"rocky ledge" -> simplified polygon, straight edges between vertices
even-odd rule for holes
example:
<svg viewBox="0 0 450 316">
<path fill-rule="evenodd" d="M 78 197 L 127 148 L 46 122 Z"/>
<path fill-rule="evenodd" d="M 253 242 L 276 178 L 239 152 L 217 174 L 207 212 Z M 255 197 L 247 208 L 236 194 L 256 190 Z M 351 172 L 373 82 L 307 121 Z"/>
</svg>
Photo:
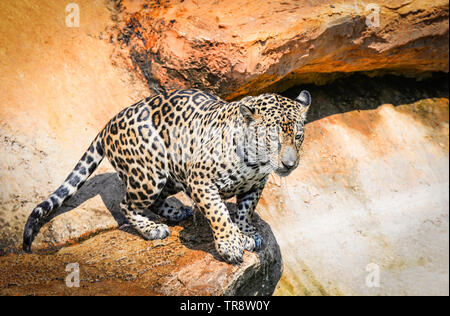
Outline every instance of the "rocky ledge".
<svg viewBox="0 0 450 316">
<path fill-rule="evenodd" d="M 438 71 L 448 72 L 448 41 L 449 35 L 448 12 L 448 0 L 433 1 L 406 0 L 336 1 L 321 0 L 315 1 L 264 1 L 255 6 L 255 2 L 242 0 L 230 1 L 206 0 L 151 2 L 144 4 L 130 0 L 115 1 L 112 9 L 116 26 L 110 30 L 108 38 L 116 45 L 118 55 L 140 72 L 152 90 L 196 87 L 208 90 L 228 99 L 250 94 L 256 94 L 266 91 L 282 91 L 294 85 L 309 83 L 323 84 L 347 73 L 364 72 L 374 75 L 390 73 L 419 77 L 429 72 Z"/>
<path fill-rule="evenodd" d="M 229 265 L 221 260 L 215 250 L 211 232 L 206 220 L 196 211 L 195 216 L 179 225 L 171 227 L 171 235 L 168 239 L 153 241 L 145 241 L 128 228 L 112 230 L 100 233 L 82 242 L 52 252 L 41 250 L 34 254 L 11 253 L 0 258 L 0 295 L 272 295 L 283 271 L 280 250 L 269 225 L 259 218 L 255 219 L 256 223 L 264 238 L 264 245 L 258 253 L 245 252 L 244 261 L 241 265 Z M 79 267 L 79 287 L 69 285 L 76 285 L 74 267 Z M 234 205 L 228 204 L 232 210 Z"/>
</svg>

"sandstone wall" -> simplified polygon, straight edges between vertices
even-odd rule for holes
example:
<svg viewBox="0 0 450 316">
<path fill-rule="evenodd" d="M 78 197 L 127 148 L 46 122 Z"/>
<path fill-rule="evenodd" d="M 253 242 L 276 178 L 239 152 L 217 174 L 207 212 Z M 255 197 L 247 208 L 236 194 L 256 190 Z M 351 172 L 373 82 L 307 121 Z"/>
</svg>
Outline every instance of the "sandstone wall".
<svg viewBox="0 0 450 316">
<path fill-rule="evenodd" d="M 0 31 L 2 35 L 0 54 L 0 90 L 2 97 L 0 108 L 0 214 L 1 222 L 0 239 L 2 248 L 19 244 L 24 223 L 30 211 L 38 201 L 43 199 L 62 182 L 95 136 L 115 112 L 149 94 L 146 85 L 134 78 L 132 74 L 112 65 L 110 58 L 113 49 L 107 42 L 96 38 L 111 23 L 109 11 L 103 2 L 78 1 L 81 15 L 80 27 L 71 28 L 66 26 L 66 3 L 58 1 L 50 2 L 20 1 L 0 3 Z M 86 205 L 97 210 L 103 207 L 101 199 L 95 198 Z M 109 227 L 114 221 L 103 217 L 100 227 Z M 97 215 L 84 214 L 81 210 L 81 218 L 89 221 Z M 102 168 L 109 167 L 104 163 Z"/>
<path fill-rule="evenodd" d="M 276 295 L 448 295 L 448 245 L 449 178 L 448 159 L 448 98 L 422 99 L 412 104 L 396 106 L 384 104 L 375 110 L 357 111 L 334 115 L 308 124 L 306 133 L 309 137 L 305 145 L 302 163 L 298 170 L 284 181 L 274 179 L 260 204 L 260 214 L 272 227 L 282 250 L 285 270 Z M 374 268 L 379 272 L 379 286 L 369 287 L 367 281 Z"/>
<path fill-rule="evenodd" d="M 448 1 L 443 0 L 387 1 L 262 1 L 258 2 L 243 0 L 231 1 L 221 0 L 152 2 L 145 8 L 136 5 L 136 1 L 124 0 L 117 7 L 117 28 L 112 31 L 110 36 L 122 47 L 116 53 L 138 68 L 151 89 L 194 87 L 205 88 L 229 99 L 248 94 L 255 94 L 265 91 L 280 91 L 298 84 L 327 82 L 340 75 L 353 72 L 366 72 L 373 75 L 385 73 L 393 73 L 411 76 L 422 76 L 431 71 L 448 71 L 449 52 L 448 47 L 449 30 L 448 15 Z"/>
</svg>

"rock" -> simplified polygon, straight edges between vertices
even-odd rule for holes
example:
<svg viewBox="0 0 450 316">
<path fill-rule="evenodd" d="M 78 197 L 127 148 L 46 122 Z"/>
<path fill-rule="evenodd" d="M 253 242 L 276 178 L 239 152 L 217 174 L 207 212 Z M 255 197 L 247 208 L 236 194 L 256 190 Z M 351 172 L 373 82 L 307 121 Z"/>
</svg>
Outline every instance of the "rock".
<svg viewBox="0 0 450 316">
<path fill-rule="evenodd" d="M 281 275 L 282 269 L 280 250 L 268 224 L 257 218 L 257 226 L 264 238 L 263 248 L 257 253 L 245 253 L 242 265 L 230 265 L 220 260 L 215 250 L 211 231 L 207 222 L 198 212 L 195 221 L 191 218 L 178 226 L 171 227 L 171 236 L 163 240 L 146 241 L 132 231 L 114 230 L 101 233 L 79 244 L 64 248 L 52 254 L 10 254 L 0 258 L 0 295 L 271 295 Z M 79 287 L 67 287 L 66 282 L 74 263 L 79 269 Z"/>
<path fill-rule="evenodd" d="M 108 41 L 97 38 L 107 27 L 113 25 L 108 9 L 103 3 L 86 0 L 76 1 L 81 13 L 80 27 L 66 27 L 66 3 L 54 1 L 44 6 L 33 0 L 25 0 L 20 2 L 0 3 L 0 30 L 3 35 L 0 63 L 2 74 L 0 78 L 0 91 L 3 95 L 0 113 L 0 253 L 7 252 L 20 245 L 25 221 L 33 208 L 50 194 L 68 175 L 96 135 L 111 117 L 127 106 L 149 95 L 148 89 L 133 73 L 112 65 L 110 57 L 113 51 Z M 68 227 L 64 230 L 55 229 L 48 233 L 44 231 L 37 242 L 44 244 L 58 243 L 65 238 L 75 238 L 75 230 L 81 235 L 118 226 L 103 200 L 101 194 L 93 199 L 85 200 L 75 211 L 62 215 L 61 219 L 73 216 L 83 220 L 78 223 L 68 220 L 54 224 Z M 103 163 L 94 177 L 114 170 L 107 164 Z M 91 198 L 103 191 L 99 186 L 95 192 L 89 192 Z M 95 178 L 107 182 L 105 178 Z"/>
<path fill-rule="evenodd" d="M 175 2 L 137 6 L 134 1 L 122 0 L 115 9 L 118 24 L 109 32 L 119 45 L 115 53 L 141 72 L 151 90 L 155 91 L 191 87 L 206 89 L 228 99 L 268 91 L 282 91 L 292 86 L 307 83 L 323 84 L 347 73 L 364 72 L 373 76 L 390 73 L 412 76 L 423 76 L 432 71 L 448 71 L 449 48 L 448 1 L 396 1 L 376 0 L 369 3 L 346 1 L 330 6 L 328 1 L 266 1 L 255 6 L 254 2 L 244 1 L 222 1 L 212 0 Z"/>
</svg>

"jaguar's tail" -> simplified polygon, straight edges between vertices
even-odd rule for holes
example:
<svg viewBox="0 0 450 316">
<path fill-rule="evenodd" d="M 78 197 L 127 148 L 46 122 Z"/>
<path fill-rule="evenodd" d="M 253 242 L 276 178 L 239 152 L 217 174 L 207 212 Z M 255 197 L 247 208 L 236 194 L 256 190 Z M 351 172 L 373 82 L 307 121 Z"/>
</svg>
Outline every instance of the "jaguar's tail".
<svg viewBox="0 0 450 316">
<path fill-rule="evenodd" d="M 48 216 L 55 212 L 60 206 L 80 188 L 94 171 L 102 160 L 105 154 L 103 136 L 102 138 L 103 131 L 96 137 L 73 170 L 61 186 L 44 201 L 36 206 L 29 217 L 25 226 L 23 238 L 23 250 L 27 252 L 31 252 L 31 245 L 35 237 Z"/>
</svg>

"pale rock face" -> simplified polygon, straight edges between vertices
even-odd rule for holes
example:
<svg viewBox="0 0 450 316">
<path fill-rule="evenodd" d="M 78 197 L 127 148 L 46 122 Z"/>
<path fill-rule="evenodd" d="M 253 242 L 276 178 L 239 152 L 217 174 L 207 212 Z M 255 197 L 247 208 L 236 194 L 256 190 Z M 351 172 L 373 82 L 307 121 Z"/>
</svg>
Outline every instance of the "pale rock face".
<svg viewBox="0 0 450 316">
<path fill-rule="evenodd" d="M 449 203 L 448 98 L 422 100 L 412 104 L 394 107 L 391 103 L 372 110 L 333 115 L 307 125 L 304 152 L 300 166 L 286 180 L 271 179 L 259 207 L 259 215 L 270 224 L 281 247 L 285 270 L 276 293 L 277 295 L 448 295 L 448 251 Z"/>
</svg>

